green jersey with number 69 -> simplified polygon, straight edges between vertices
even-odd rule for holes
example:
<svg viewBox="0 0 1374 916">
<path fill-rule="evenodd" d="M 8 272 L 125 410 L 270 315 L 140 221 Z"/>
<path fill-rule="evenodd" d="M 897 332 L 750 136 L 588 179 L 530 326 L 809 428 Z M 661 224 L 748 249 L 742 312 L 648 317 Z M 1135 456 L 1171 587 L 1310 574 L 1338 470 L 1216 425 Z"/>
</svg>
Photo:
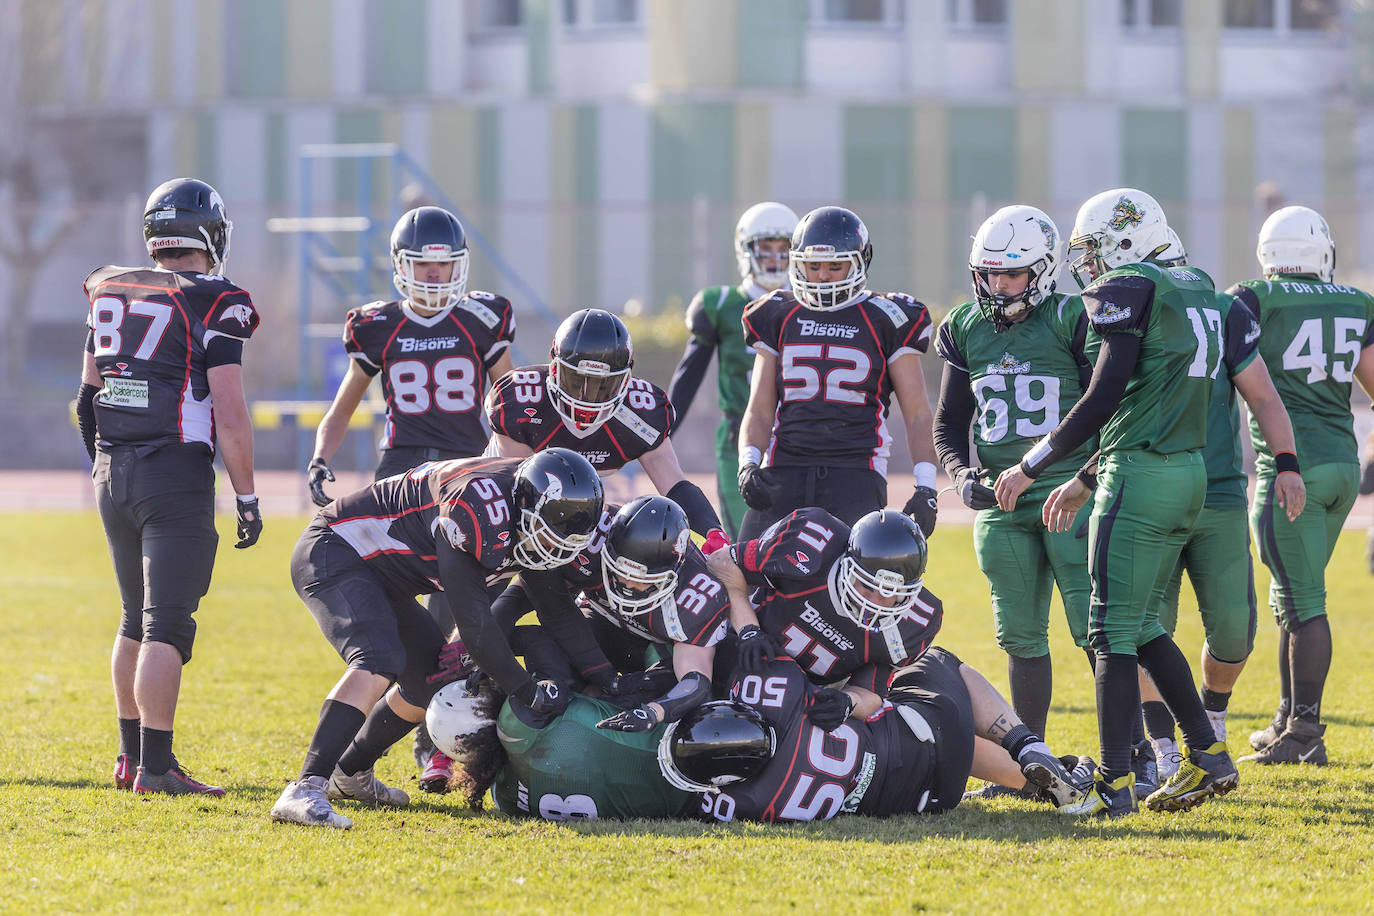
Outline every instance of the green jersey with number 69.
<svg viewBox="0 0 1374 916">
<path fill-rule="evenodd" d="M 658 742 L 667 726 L 660 725 L 643 734 L 597 729 L 596 722 L 621 712 L 617 706 L 575 694 L 565 712 L 542 730 L 522 723 L 507 701 L 498 717 L 497 734 L 509 758 L 493 783 L 492 794 L 497 809 L 508 815 L 534 817 L 552 821 L 596 819 L 665 818 L 683 815 L 696 809 L 697 797 L 670 786 L 660 773 L 657 756 Z"/>
<path fill-rule="evenodd" d="M 948 313 L 936 337 L 936 351 L 954 368 L 967 372 L 977 405 L 973 433 L 979 463 L 996 475 L 1020 461 L 1034 441 L 1054 430 L 1083 393 L 1079 369 L 1089 372 L 1094 355 L 1087 352 L 1088 323 L 1081 298 L 1056 293 L 1029 312 L 1024 320 L 1000 330 L 985 318 L 974 301 L 961 304 Z M 1098 447 L 1095 437 L 1042 472 L 1027 492 L 1029 498 L 1041 498 L 1074 474 Z"/>
<path fill-rule="evenodd" d="M 704 288 L 690 302 L 686 318 L 688 328 L 702 343 L 715 348 L 718 360 L 717 373 L 720 409 L 727 419 L 742 417 L 749 399 L 749 374 L 753 366 L 754 354 L 745 341 L 742 320 L 743 312 L 751 297 L 743 285 Z M 767 291 L 759 288 L 760 295 Z"/>
<path fill-rule="evenodd" d="M 1279 274 L 1271 278 L 1245 281 L 1229 290 L 1248 306 L 1261 325 L 1260 350 L 1293 425 L 1299 462 L 1304 469 L 1327 463 L 1359 463 L 1350 402 L 1354 370 L 1364 348 L 1374 344 L 1374 298 L 1361 290 L 1340 284 L 1320 282 L 1311 277 Z M 1252 416 L 1251 436 L 1257 455 L 1257 471 L 1265 476 L 1275 473 L 1273 458 Z"/>
<path fill-rule="evenodd" d="M 1141 337 L 1139 356 L 1117 410 L 1100 430 L 1100 447 L 1104 456 L 1120 450 L 1144 450 L 1166 455 L 1203 448 L 1207 438 L 1208 405 L 1213 381 L 1222 361 L 1221 326 L 1213 283 L 1208 275 L 1195 267 L 1166 268 L 1152 263 L 1136 263 L 1110 270 L 1082 292 L 1090 324 L 1089 340 L 1113 333 L 1129 333 Z M 1115 301 L 1121 295 L 1110 290 L 1132 291 L 1136 301 Z"/>
</svg>

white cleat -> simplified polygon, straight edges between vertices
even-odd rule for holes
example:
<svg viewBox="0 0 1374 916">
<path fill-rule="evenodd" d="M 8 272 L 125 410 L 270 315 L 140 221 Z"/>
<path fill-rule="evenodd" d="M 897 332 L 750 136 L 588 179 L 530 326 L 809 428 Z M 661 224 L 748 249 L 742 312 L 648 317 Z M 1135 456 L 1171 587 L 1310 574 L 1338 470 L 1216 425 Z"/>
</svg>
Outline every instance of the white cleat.
<svg viewBox="0 0 1374 916">
<path fill-rule="evenodd" d="M 406 807 L 409 803 L 409 796 L 402 790 L 388 786 L 375 777 L 374 770 L 370 768 L 350 776 L 345 774 L 336 766 L 327 786 L 326 793 L 329 801 L 349 800 L 358 802 L 369 807 Z"/>
<path fill-rule="evenodd" d="M 310 776 L 288 784 L 270 812 L 271 819 L 278 822 L 293 823 L 309 826 L 350 829 L 353 821 L 336 813 L 326 795 L 326 779 L 320 776 Z"/>
<path fill-rule="evenodd" d="M 1161 738 L 1159 739 L 1151 739 L 1156 759 L 1157 771 L 1161 784 L 1175 774 L 1184 759 L 1174 740 L 1169 738 Z"/>
<path fill-rule="evenodd" d="M 1208 719 L 1213 728 L 1215 734 L 1216 740 L 1225 744 L 1227 741 L 1226 710 L 1217 711 L 1209 710 L 1205 710 Z"/>
</svg>

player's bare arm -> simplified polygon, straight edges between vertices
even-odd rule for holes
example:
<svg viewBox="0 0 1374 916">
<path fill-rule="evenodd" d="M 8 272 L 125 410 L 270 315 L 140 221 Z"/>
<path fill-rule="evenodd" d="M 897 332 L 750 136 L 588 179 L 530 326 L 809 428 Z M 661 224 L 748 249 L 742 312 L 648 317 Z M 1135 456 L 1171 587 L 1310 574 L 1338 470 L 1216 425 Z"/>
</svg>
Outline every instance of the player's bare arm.
<svg viewBox="0 0 1374 916">
<path fill-rule="evenodd" d="M 356 360 L 351 360 L 345 376 L 341 381 L 331 404 L 317 429 L 316 438 L 312 459 L 319 459 L 327 463 L 333 456 L 345 438 L 350 420 L 360 403 L 372 379 L 360 366 Z"/>
<path fill-rule="evenodd" d="M 505 348 L 488 369 L 488 376 L 491 383 L 494 384 L 507 374 L 513 370 L 513 363 L 509 348 Z"/>
<path fill-rule="evenodd" d="M 1246 403 L 1272 453 L 1276 454 L 1285 453 L 1296 454 L 1296 443 L 1289 416 L 1273 383 L 1263 358 L 1257 355 L 1248 366 L 1232 377 L 1232 383 Z M 1285 510 L 1289 521 L 1295 520 L 1304 510 L 1306 499 L 1306 487 L 1300 473 L 1289 470 L 1279 473 L 1275 481 L 1275 500 Z"/>
<path fill-rule="evenodd" d="M 748 588 L 743 571 L 731 556 L 729 550 L 719 550 L 707 556 L 707 570 L 725 587 L 730 599 L 730 617 L 732 628 L 738 633 L 746 626 L 758 626 L 758 618 L 748 598 Z"/>
<path fill-rule="evenodd" d="M 236 493 L 240 496 L 251 496 L 254 492 L 253 451 L 253 430 L 243 388 L 241 364 L 233 363 L 211 367 L 206 373 L 213 404 L 218 449 Z"/>
<path fill-rule="evenodd" d="M 518 442 L 511 438 L 494 432 L 486 453 L 490 456 L 524 458 L 533 454 L 533 450 L 528 446 Z"/>
</svg>

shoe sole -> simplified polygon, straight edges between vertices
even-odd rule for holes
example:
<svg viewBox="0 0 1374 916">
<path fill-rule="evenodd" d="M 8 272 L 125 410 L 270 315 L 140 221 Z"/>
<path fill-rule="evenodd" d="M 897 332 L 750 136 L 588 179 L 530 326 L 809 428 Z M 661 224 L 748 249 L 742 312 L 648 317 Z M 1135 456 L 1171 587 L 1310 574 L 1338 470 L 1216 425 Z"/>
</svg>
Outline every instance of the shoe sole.
<svg viewBox="0 0 1374 916">
<path fill-rule="evenodd" d="M 1152 811 L 1173 813 L 1190 810 L 1202 804 L 1210 798 L 1227 794 L 1237 788 L 1239 783 L 1239 773 L 1234 773 L 1213 780 L 1206 785 L 1184 795 L 1161 798 L 1157 801 L 1152 797 L 1146 799 L 1145 805 Z"/>
<path fill-rule="evenodd" d="M 342 823 L 336 823 L 332 821 L 301 821 L 278 813 L 274 810 L 270 815 L 270 820 L 277 823 L 293 824 L 304 827 L 317 827 L 346 830 L 351 829 L 352 822 L 343 816 L 335 815 Z"/>
<path fill-rule="evenodd" d="M 443 795 L 450 791 L 449 782 L 449 777 L 438 777 L 420 778 L 419 783 L 420 789 L 426 793 Z"/>
<path fill-rule="evenodd" d="M 1053 798 L 1057 798 L 1057 791 L 1068 791 L 1073 796 L 1061 802 L 1055 801 L 1056 807 L 1073 804 L 1081 799 L 1084 793 L 1075 786 L 1065 783 L 1046 766 L 1038 763 L 1029 763 L 1023 771 L 1029 782 Z"/>
</svg>

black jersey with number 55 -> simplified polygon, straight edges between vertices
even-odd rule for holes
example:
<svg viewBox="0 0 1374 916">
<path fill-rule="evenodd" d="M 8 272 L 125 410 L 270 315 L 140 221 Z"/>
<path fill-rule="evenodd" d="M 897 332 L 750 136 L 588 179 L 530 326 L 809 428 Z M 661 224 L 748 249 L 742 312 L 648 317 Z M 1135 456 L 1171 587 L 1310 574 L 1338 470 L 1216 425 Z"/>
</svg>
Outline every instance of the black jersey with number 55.
<svg viewBox="0 0 1374 916">
<path fill-rule="evenodd" d="M 105 385 L 94 400 L 99 443 L 108 446 L 202 442 L 214 447 L 213 406 L 207 376 L 207 348 L 218 336 L 241 342 L 250 338 L 260 321 L 249 294 L 221 276 L 158 269 L 106 266 L 93 271 L 83 283 L 89 300 L 87 350 L 92 353 Z"/>
</svg>

